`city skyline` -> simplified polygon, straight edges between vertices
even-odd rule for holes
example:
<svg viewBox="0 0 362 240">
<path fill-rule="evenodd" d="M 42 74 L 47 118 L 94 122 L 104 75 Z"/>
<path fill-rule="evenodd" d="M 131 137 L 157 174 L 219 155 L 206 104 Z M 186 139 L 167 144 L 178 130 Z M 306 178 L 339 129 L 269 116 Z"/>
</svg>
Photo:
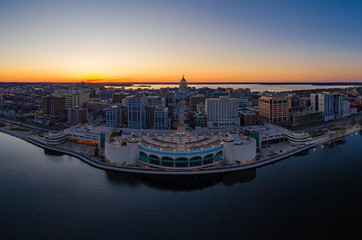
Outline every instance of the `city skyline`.
<svg viewBox="0 0 362 240">
<path fill-rule="evenodd" d="M 361 41 L 362 3 L 358 1 L 341 2 L 337 1 L 320 2 L 310 1 L 255 1 L 251 2 L 245 1 L 181 1 L 174 2 L 164 1 L 134 1 L 130 2 L 118 1 L 0 1 L 0 30 L 2 34 L 0 41 L 0 82 L 140 82 L 178 82 L 184 73 L 189 83 L 197 82 L 362 82 L 362 50 Z"/>
</svg>

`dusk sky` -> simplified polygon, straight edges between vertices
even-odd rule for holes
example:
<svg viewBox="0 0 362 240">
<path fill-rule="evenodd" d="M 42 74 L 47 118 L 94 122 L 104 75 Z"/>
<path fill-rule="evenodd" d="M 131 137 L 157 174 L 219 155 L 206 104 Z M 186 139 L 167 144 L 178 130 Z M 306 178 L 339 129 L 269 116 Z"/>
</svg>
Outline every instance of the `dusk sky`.
<svg viewBox="0 0 362 240">
<path fill-rule="evenodd" d="M 0 81 L 78 81 L 175 82 L 181 80 L 183 73 L 189 82 L 265 82 L 269 81 L 282 82 L 305 81 L 362 81 L 362 1 L 308 0 L 300 1 L 256 0 L 244 1 L 240 0 L 230 1 L 181 1 L 114 1 L 108 0 L 88 1 L 65 0 L 53 1 L 49 0 L 39 1 L 0 0 Z"/>
</svg>

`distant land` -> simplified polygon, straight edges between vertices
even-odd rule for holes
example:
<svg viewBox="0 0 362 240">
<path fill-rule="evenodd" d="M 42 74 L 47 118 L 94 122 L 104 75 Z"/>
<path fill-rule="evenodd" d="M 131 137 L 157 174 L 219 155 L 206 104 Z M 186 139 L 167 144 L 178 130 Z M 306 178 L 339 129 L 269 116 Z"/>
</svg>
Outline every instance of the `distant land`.
<svg viewBox="0 0 362 240">
<path fill-rule="evenodd" d="M 362 81 L 357 82 L 188 82 L 188 84 L 195 85 L 201 85 L 210 84 L 210 85 L 223 84 L 229 85 L 235 84 L 249 84 L 254 85 L 258 84 L 261 85 L 319 85 L 323 86 L 336 85 L 362 85 Z M 135 84 L 140 85 L 158 85 L 167 84 L 178 85 L 180 82 L 101 82 L 97 83 L 93 82 L 94 83 L 84 82 L 0 82 L 0 86 L 9 85 L 19 85 L 42 84 L 85 84 L 90 85 L 123 86 L 131 86 Z"/>
<path fill-rule="evenodd" d="M 251 84 L 270 85 L 299 85 L 303 84 L 314 85 L 362 85 L 362 81 L 360 82 L 188 82 L 188 84 L 196 85 L 213 84 Z M 143 82 L 128 82 L 131 84 L 140 84 L 144 85 L 155 84 L 179 84 L 179 82 L 151 82 L 147 83 Z M 100 83 L 103 84 L 111 85 L 116 84 L 125 84 L 123 83 Z"/>
</svg>

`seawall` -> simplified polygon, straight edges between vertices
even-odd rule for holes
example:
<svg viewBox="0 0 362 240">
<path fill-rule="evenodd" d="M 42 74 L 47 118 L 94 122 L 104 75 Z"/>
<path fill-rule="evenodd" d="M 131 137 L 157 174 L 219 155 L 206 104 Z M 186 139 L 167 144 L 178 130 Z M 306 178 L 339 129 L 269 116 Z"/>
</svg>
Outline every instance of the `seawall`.
<svg viewBox="0 0 362 240">
<path fill-rule="evenodd" d="M 216 174 L 223 173 L 246 170 L 249 169 L 259 167 L 276 162 L 316 146 L 316 143 L 311 143 L 282 154 L 280 154 L 267 158 L 246 164 L 230 166 L 223 166 L 203 169 L 187 171 L 176 171 L 178 170 L 170 171 L 165 171 L 162 169 L 147 169 L 139 167 L 123 166 L 117 166 L 95 160 L 84 154 L 80 153 L 70 150 L 48 145 L 24 135 L 6 129 L 0 128 L 0 131 L 4 133 L 21 139 L 44 149 L 52 150 L 58 152 L 63 153 L 75 157 L 92 166 L 100 169 L 131 173 L 141 174 L 160 175 L 195 175 Z"/>
</svg>

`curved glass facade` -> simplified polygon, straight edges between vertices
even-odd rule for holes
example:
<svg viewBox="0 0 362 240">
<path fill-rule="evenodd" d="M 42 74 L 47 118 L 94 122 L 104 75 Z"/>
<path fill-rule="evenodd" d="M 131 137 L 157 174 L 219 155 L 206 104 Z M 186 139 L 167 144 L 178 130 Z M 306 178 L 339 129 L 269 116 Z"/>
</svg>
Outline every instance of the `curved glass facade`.
<svg viewBox="0 0 362 240">
<path fill-rule="evenodd" d="M 151 154 L 149 157 L 149 163 L 152 164 L 156 165 L 160 165 L 160 158 L 156 156 Z"/>
<path fill-rule="evenodd" d="M 147 155 L 145 153 L 141 152 L 140 152 L 140 159 L 143 163 L 144 162 L 148 163 L 148 159 L 149 160 Z"/>
<path fill-rule="evenodd" d="M 139 160 L 142 162 L 165 167 L 183 168 L 203 166 L 203 165 L 207 165 L 219 162 L 223 159 L 223 155 L 222 151 L 217 152 L 214 156 L 214 154 L 210 154 L 206 155 L 203 159 L 201 156 L 194 156 L 190 158 L 182 157 L 175 158 L 175 159 L 169 156 L 165 156 L 161 158 L 153 154 L 150 154 L 149 156 L 145 153 L 141 151 L 139 156 Z"/>
</svg>

